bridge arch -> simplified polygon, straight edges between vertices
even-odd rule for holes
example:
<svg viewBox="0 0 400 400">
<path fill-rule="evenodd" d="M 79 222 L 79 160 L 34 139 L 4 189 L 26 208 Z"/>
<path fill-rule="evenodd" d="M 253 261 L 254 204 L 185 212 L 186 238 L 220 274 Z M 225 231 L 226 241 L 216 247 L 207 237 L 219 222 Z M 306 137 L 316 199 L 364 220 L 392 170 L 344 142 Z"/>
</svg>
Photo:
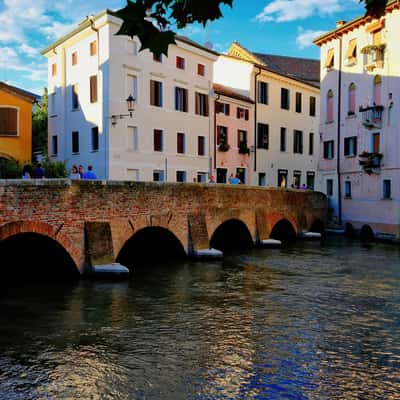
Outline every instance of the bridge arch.
<svg viewBox="0 0 400 400">
<path fill-rule="evenodd" d="M 253 246 L 253 240 L 250 231 L 245 223 L 241 220 L 232 218 L 227 220 L 223 222 L 216 228 L 211 236 L 210 243 L 210 247 L 218 249 L 224 251 L 228 250 L 237 249 L 249 248 Z"/>
<path fill-rule="evenodd" d="M 284 218 L 276 222 L 271 231 L 270 238 L 280 240 L 284 243 L 288 243 L 293 242 L 295 241 L 297 236 L 297 232 L 294 226 L 288 219 Z"/>
<path fill-rule="evenodd" d="M 66 277 L 75 278 L 79 277 L 79 271 L 76 260 L 73 256 L 73 250 L 70 240 L 62 234 L 57 232 L 56 228 L 43 222 L 21 221 L 6 224 L 0 227 L 0 256 L 5 267 L 0 273 L 13 278 L 51 279 L 59 277 L 66 278 Z M 9 267 L 17 265 L 18 269 Z"/>
<path fill-rule="evenodd" d="M 133 267 L 136 262 L 143 263 L 148 263 L 160 261 L 168 261 L 178 259 L 184 259 L 187 255 L 184 247 L 182 243 L 172 231 L 164 227 L 158 226 L 148 226 L 136 231 L 122 246 L 117 256 L 116 261 L 128 267 Z"/>
</svg>

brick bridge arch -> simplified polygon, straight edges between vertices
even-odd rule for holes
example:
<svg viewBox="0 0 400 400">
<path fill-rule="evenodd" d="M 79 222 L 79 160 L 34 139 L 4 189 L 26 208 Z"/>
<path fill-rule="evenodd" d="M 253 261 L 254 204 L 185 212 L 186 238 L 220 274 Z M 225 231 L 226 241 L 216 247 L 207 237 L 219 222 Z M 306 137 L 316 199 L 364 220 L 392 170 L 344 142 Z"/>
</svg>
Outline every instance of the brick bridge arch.
<svg viewBox="0 0 400 400">
<path fill-rule="evenodd" d="M 81 255 L 76 253 L 76 248 L 72 245 L 72 241 L 64 234 L 60 232 L 61 227 L 57 228 L 47 223 L 36 221 L 29 220 L 25 221 L 16 221 L 4 224 L 5 225 L 0 226 L 0 241 L 5 240 L 13 236 L 24 233 L 32 233 L 37 234 L 51 238 L 56 242 L 66 251 L 73 261 L 77 269 L 81 269 L 78 267 L 82 265 Z"/>
</svg>

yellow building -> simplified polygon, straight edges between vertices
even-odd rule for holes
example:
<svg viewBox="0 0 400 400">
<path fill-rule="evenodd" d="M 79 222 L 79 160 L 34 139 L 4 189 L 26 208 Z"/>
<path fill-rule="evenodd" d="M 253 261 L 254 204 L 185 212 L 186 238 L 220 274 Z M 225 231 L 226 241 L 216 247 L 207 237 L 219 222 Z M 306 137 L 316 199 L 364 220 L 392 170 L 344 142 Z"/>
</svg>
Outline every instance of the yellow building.
<svg viewBox="0 0 400 400">
<path fill-rule="evenodd" d="M 34 95 L 21 89 L 8 85 L 0 81 L 0 158 L 13 159 L 22 163 L 31 162 L 32 146 L 32 105 L 35 100 Z"/>
</svg>

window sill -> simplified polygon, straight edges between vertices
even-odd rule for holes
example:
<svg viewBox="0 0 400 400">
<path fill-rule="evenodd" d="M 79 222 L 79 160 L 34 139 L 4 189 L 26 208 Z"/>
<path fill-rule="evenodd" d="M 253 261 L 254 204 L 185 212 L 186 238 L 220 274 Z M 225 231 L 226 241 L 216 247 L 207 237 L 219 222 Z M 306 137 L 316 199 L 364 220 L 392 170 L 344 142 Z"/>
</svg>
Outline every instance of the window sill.
<svg viewBox="0 0 400 400">
<path fill-rule="evenodd" d="M 353 198 L 350 196 L 344 196 L 345 201 L 347 199 L 348 200 Z"/>
<path fill-rule="evenodd" d="M 59 115 L 55 114 L 51 114 L 50 116 L 49 114 L 49 118 L 55 118 Z"/>
<path fill-rule="evenodd" d="M 19 138 L 19 135 L 17 134 L 6 134 L 0 133 L 0 137 L 7 138 Z"/>
<path fill-rule="evenodd" d="M 358 156 L 355 154 L 351 155 L 344 155 L 345 158 L 348 159 L 356 158 Z"/>
<path fill-rule="evenodd" d="M 356 114 L 346 114 L 348 115 L 344 118 L 347 119 L 355 119 L 357 117 Z"/>
<path fill-rule="evenodd" d="M 98 153 L 99 152 L 98 148 L 97 150 L 92 150 L 89 152 L 94 153 Z"/>
<path fill-rule="evenodd" d="M 381 200 L 388 201 L 389 199 L 389 201 L 393 199 L 391 197 L 387 198 L 383 197 L 382 199 L 381 197 Z"/>
<path fill-rule="evenodd" d="M 333 124 L 334 123 L 333 119 L 332 121 L 326 121 L 325 123 L 326 125 Z"/>
</svg>

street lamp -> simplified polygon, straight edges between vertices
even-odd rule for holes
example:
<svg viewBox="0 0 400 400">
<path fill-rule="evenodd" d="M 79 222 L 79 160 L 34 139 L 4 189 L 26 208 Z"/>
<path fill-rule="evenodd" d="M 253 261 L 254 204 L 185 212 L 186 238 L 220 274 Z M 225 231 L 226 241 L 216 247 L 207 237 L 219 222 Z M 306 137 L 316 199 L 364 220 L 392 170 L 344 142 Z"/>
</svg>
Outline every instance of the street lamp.
<svg viewBox="0 0 400 400">
<path fill-rule="evenodd" d="M 128 112 L 128 114 L 114 114 L 110 116 L 112 126 L 114 126 L 117 124 L 117 120 L 122 119 L 125 117 L 129 117 L 132 118 L 134 110 L 135 100 L 132 95 L 129 95 L 127 99 L 126 100 Z"/>
</svg>

